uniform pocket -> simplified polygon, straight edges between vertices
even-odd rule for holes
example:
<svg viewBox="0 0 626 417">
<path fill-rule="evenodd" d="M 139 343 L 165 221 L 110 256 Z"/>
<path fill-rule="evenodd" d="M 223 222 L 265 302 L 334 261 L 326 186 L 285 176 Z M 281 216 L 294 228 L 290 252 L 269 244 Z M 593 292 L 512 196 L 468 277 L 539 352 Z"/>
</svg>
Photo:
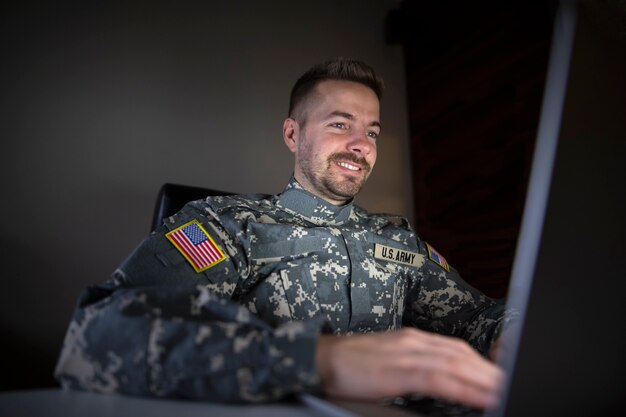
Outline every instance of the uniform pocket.
<svg viewBox="0 0 626 417">
<path fill-rule="evenodd" d="M 287 287 L 291 285 L 291 278 L 295 279 L 299 276 L 305 277 L 307 284 L 305 285 L 308 289 L 311 282 L 310 272 L 308 270 L 310 264 L 319 261 L 319 255 L 323 245 L 323 241 L 318 237 L 304 237 L 299 239 L 286 241 L 259 243 L 251 246 L 250 251 L 251 255 L 250 257 L 251 275 L 255 281 L 265 279 L 271 275 L 276 273 L 283 276 Z"/>
<path fill-rule="evenodd" d="M 382 262 L 376 259 L 368 259 L 363 261 L 363 267 L 367 271 L 368 279 L 351 287 L 352 304 L 352 314 L 351 327 L 358 331 L 365 332 L 379 330 L 392 330 L 400 328 L 404 309 L 406 286 L 406 267 L 400 265 Z"/>
<path fill-rule="evenodd" d="M 280 273 L 272 273 L 256 286 L 254 292 L 246 294 L 240 301 L 245 306 L 252 312 L 268 323 L 275 325 L 292 320 L 291 310 Z"/>
<path fill-rule="evenodd" d="M 254 305 L 259 315 L 266 317 L 268 308 L 280 312 L 280 319 L 284 320 L 284 303 L 277 304 L 273 300 L 270 306 L 263 305 L 263 299 L 258 294 L 259 290 L 265 292 L 270 287 L 273 295 L 279 293 L 278 280 L 285 298 L 291 320 L 298 321 L 308 320 L 321 314 L 321 309 L 318 295 L 317 284 L 313 278 L 312 271 L 316 266 L 325 264 L 329 258 L 331 250 L 332 237 L 328 231 L 322 228 L 314 229 L 282 224 L 266 224 L 252 223 L 247 227 L 251 242 L 249 253 L 250 275 L 248 280 L 252 291 L 257 293 Z M 272 313 L 270 319 L 278 317 Z"/>
<path fill-rule="evenodd" d="M 320 306 L 315 287 L 310 278 L 308 265 L 301 265 L 272 272 L 257 284 L 253 291 L 245 295 L 241 301 L 249 310 L 270 324 L 277 325 L 289 321 L 301 321 L 310 319 L 320 314 Z"/>
<path fill-rule="evenodd" d="M 303 237 L 294 240 L 290 240 L 262 243 L 251 245 L 251 260 L 258 265 L 291 261 L 311 256 L 322 249 L 324 241 L 318 237 Z"/>
<path fill-rule="evenodd" d="M 288 303 L 292 319 L 298 321 L 312 319 L 320 314 L 320 306 L 315 285 L 312 281 L 308 265 L 302 265 L 281 270 L 280 276 Z"/>
</svg>

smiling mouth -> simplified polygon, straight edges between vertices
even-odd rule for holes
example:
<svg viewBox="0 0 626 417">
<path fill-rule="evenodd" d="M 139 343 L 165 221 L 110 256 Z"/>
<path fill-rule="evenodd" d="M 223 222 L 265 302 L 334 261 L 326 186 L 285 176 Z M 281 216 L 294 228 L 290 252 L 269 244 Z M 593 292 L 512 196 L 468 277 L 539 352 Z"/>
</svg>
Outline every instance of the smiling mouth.
<svg viewBox="0 0 626 417">
<path fill-rule="evenodd" d="M 329 157 L 329 164 L 332 163 L 343 169 L 347 170 L 351 172 L 358 173 L 362 172 L 367 175 L 370 171 L 371 167 L 367 160 L 363 157 L 359 157 L 351 153 L 344 152 L 334 154 Z"/>
<path fill-rule="evenodd" d="M 355 165 L 345 162 L 341 161 L 343 162 L 337 162 L 337 165 L 341 167 L 345 168 L 352 171 L 360 171 L 361 169 L 361 168 Z"/>
</svg>

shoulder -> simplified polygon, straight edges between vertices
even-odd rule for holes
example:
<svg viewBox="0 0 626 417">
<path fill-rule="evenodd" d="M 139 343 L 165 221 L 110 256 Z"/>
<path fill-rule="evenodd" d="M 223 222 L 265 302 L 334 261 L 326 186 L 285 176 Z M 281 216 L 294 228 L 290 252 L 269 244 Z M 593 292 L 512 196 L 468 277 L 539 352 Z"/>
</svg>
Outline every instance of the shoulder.
<svg viewBox="0 0 626 417">
<path fill-rule="evenodd" d="M 272 196 L 264 194 L 242 194 L 238 195 L 209 196 L 205 198 L 188 202 L 181 210 L 169 218 L 170 225 L 175 225 L 188 218 L 217 218 L 230 213 L 250 211 L 251 212 L 268 210 L 273 206 L 272 201 Z"/>
<path fill-rule="evenodd" d="M 251 221 L 255 221 L 262 217 L 272 217 L 275 210 L 274 197 L 266 194 L 248 194 L 240 195 L 210 196 L 202 199 L 189 202 L 176 214 L 165 220 L 165 225 L 167 229 L 171 230 L 192 221 L 196 220 L 204 226 L 215 230 L 221 239 L 227 239 L 226 234 L 235 235 Z"/>
<path fill-rule="evenodd" d="M 252 211 L 262 211 L 267 209 L 273 207 L 272 196 L 265 194 L 240 194 L 238 195 L 212 196 L 194 203 L 209 207 L 217 213 L 230 211 L 234 209 L 238 210 L 245 209 Z"/>
<path fill-rule="evenodd" d="M 390 228 L 409 233 L 414 233 L 414 232 L 407 218 L 399 215 L 384 213 L 371 213 L 361 207 L 355 205 L 353 211 L 353 220 L 357 223 L 372 229 L 383 229 Z"/>
<path fill-rule="evenodd" d="M 414 247 L 419 239 L 409 222 L 407 218 L 397 215 L 382 213 L 368 213 L 365 209 L 355 206 L 352 214 L 352 218 L 356 229 L 364 229 L 384 240 L 391 240 Z"/>
</svg>

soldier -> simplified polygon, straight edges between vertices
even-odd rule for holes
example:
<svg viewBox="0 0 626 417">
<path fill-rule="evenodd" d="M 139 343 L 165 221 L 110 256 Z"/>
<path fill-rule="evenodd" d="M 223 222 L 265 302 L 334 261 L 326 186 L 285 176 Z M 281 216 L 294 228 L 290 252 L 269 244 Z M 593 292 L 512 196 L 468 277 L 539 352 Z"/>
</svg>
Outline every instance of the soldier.
<svg viewBox="0 0 626 417">
<path fill-rule="evenodd" d="M 274 400 L 299 392 L 321 392 L 342 398 L 373 399 L 420 393 L 483 408 L 495 404 L 503 372 L 486 358 L 506 323 L 502 306 L 466 284 L 438 252 L 418 237 L 403 218 L 371 214 L 353 204 L 353 199 L 365 182 L 376 162 L 376 141 L 380 131 L 379 110 L 382 82 L 370 67 L 359 61 L 339 59 L 313 67 L 296 82 L 291 94 L 289 114 L 283 125 L 283 139 L 295 158 L 294 172 L 283 192 L 277 195 L 248 195 L 213 197 L 188 203 L 180 212 L 169 218 L 134 251 L 106 283 L 88 288 L 81 297 L 69 327 L 55 373 L 63 386 L 101 392 L 225 401 L 256 402 Z"/>
</svg>

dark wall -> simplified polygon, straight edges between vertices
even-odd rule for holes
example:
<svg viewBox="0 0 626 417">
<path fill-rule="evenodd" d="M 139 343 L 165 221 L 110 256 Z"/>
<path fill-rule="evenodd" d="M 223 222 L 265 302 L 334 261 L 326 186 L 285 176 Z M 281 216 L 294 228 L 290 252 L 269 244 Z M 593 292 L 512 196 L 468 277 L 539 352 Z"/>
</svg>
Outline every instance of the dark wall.
<svg viewBox="0 0 626 417">
<path fill-rule="evenodd" d="M 391 37 L 404 45 L 407 80 L 416 227 L 419 235 L 438 249 L 468 282 L 493 297 L 505 297 L 521 218 L 541 103 L 551 37 L 554 9 L 549 2 L 459 2 L 455 1 L 427 2 L 404 1 L 397 15 L 390 18 Z"/>
<path fill-rule="evenodd" d="M 626 291 L 624 264 L 626 257 L 626 51 L 626 10 L 607 8 L 605 2 L 584 2 L 579 5 L 569 81 L 545 222 L 518 359 L 507 416 L 544 416 L 567 415 L 590 416 L 617 416 L 624 414 L 623 401 L 626 391 L 623 379 L 626 370 L 626 339 L 624 335 L 624 295 Z"/>
<path fill-rule="evenodd" d="M 368 61 L 388 82 L 380 111 L 383 126 L 376 168 L 358 202 L 373 212 L 390 212 L 412 217 L 404 80 L 401 47 L 384 44 L 384 19 L 394 0 L 322 0 L 296 3 L 288 0 L 168 1 L 124 1 L 30 0 L 4 3 L 0 12 L 0 177 L 2 181 L 0 213 L 0 390 L 53 385 L 52 372 L 76 300 L 83 287 L 104 280 L 148 233 L 157 192 L 163 183 L 172 182 L 236 192 L 280 192 L 293 170 L 293 160 L 280 134 L 292 83 L 311 65 L 341 55 Z"/>
<path fill-rule="evenodd" d="M 531 161 L 533 154 L 552 34 L 554 16 L 558 2 L 490 1 L 467 2 L 457 1 L 424 2 L 405 0 L 388 19 L 388 39 L 404 46 L 405 55 L 416 226 L 419 235 L 438 249 L 468 282 L 495 298 L 506 296 L 523 208 Z M 593 32 L 581 41 L 597 49 L 598 57 L 573 61 L 573 69 L 580 79 L 586 79 L 592 92 L 591 81 L 596 77 L 615 87 L 615 94 L 605 97 L 613 102 L 605 108 L 594 103 L 602 98 L 580 95 L 576 98 L 584 107 L 598 112 L 613 111 L 626 101 L 620 89 L 624 82 L 624 71 L 617 70 L 626 51 L 626 6 L 617 0 L 582 0 L 575 2 L 585 25 L 582 30 Z"/>
</svg>

